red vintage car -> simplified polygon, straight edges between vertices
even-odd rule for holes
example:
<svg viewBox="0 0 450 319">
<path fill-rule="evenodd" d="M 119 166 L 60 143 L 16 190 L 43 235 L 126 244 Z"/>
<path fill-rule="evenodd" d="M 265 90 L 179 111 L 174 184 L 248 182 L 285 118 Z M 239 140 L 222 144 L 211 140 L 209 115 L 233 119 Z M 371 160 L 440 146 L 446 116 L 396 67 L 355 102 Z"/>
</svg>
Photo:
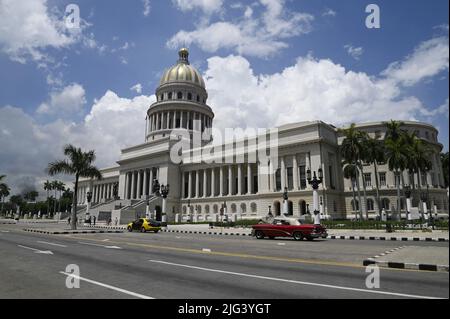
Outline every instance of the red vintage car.
<svg viewBox="0 0 450 319">
<path fill-rule="evenodd" d="M 275 218 L 272 223 L 262 223 L 252 226 L 252 235 L 259 239 L 263 239 L 266 237 L 273 239 L 276 237 L 291 237 L 297 240 L 301 240 L 306 239 L 310 241 L 316 238 L 325 238 L 328 236 L 326 228 L 320 225 L 304 224 L 299 219 L 291 218 Z"/>
</svg>

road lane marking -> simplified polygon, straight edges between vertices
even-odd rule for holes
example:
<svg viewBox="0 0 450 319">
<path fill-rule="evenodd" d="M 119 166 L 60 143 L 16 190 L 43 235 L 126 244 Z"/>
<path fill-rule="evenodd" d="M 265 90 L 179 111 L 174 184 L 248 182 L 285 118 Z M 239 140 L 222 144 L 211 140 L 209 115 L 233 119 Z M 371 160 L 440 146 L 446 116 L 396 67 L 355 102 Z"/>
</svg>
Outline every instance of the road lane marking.
<svg viewBox="0 0 450 319">
<path fill-rule="evenodd" d="M 342 290 L 361 292 L 375 294 L 387 295 L 401 297 L 421 299 L 446 299 L 444 298 L 407 294 L 391 292 L 365 289 L 348 287 L 333 285 L 301 281 L 285 279 L 279 278 L 248 274 L 214 269 L 181 264 L 174 263 L 156 260 L 149 260 L 149 262 L 179 267 L 205 271 L 225 274 L 237 276 L 274 281 L 296 284 L 303 285 L 312 286 Z"/>
<path fill-rule="evenodd" d="M 95 244 L 83 242 L 77 242 L 80 244 L 93 246 L 106 248 L 109 249 L 122 249 L 121 247 L 115 246 L 110 246 Z"/>
<path fill-rule="evenodd" d="M 11 231 L 5 231 L 3 230 L 0 232 L 5 233 L 9 233 Z"/>
<path fill-rule="evenodd" d="M 137 293 L 120 288 L 113 286 L 89 279 L 76 275 L 73 274 L 60 271 L 61 274 L 80 280 L 96 285 L 116 291 L 129 295 L 142 299 L 155 299 L 155 298 Z"/>
<path fill-rule="evenodd" d="M 202 251 L 205 252 L 211 253 L 213 251 L 211 249 L 203 248 Z"/>
<path fill-rule="evenodd" d="M 44 251 L 37 249 L 21 245 L 16 245 L 19 247 L 30 250 L 34 251 L 36 253 L 41 254 L 52 255 L 54 254 L 50 251 Z"/>
<path fill-rule="evenodd" d="M 285 243 L 278 243 L 277 245 L 281 246 L 285 246 L 287 244 Z"/>
<path fill-rule="evenodd" d="M 68 246 L 60 244 L 58 244 L 49 242 L 41 241 L 37 241 L 37 243 L 39 243 L 55 246 L 60 247 L 64 247 L 64 248 Z"/>
<path fill-rule="evenodd" d="M 341 262 L 334 261 L 318 260 L 294 258 L 254 255 L 239 253 L 230 253 L 215 251 L 210 253 L 206 253 L 200 250 L 194 249 L 176 247 L 145 244 L 123 241 L 111 241 L 110 243 L 139 247 L 150 249 L 175 251 L 187 253 L 191 253 L 213 255 L 228 257 L 244 258 L 248 259 L 265 260 L 274 261 L 295 263 L 316 265 L 344 267 L 351 268 L 367 268 L 361 264 Z M 418 272 L 425 272 L 420 270 L 390 268 L 383 268 L 384 271 Z M 102 242 L 102 240 L 88 237 L 83 237 L 83 239 L 95 242 Z M 78 240 L 81 238 L 79 237 L 68 235 L 67 238 Z M 430 272 L 434 274 L 439 274 L 439 272 Z"/>
</svg>

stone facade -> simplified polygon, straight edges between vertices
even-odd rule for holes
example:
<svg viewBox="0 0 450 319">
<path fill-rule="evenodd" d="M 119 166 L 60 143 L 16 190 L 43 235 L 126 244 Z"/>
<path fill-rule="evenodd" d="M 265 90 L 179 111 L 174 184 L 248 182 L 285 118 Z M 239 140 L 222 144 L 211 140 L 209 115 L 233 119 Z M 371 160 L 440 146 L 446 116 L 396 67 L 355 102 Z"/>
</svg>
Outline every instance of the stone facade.
<svg viewBox="0 0 450 319">
<path fill-rule="evenodd" d="M 116 167 L 102 170 L 104 179 L 100 181 L 81 180 L 78 201 L 82 213 L 87 201 L 87 192 L 93 192 L 91 213 L 97 215 L 101 212 L 118 216 L 122 213 L 130 218 L 145 215 L 148 206 L 151 212 L 161 210 L 161 198 L 152 195 L 152 182 L 157 179 L 161 185 L 171 184 L 166 209 L 168 220 L 215 220 L 223 207 L 227 215 L 251 219 L 258 219 L 267 215 L 270 209 L 275 216 L 283 212 L 283 191 L 288 188 L 288 215 L 301 216 L 312 210 L 312 189 L 306 179 L 306 170 L 323 171 L 324 179 L 319 189 L 321 214 L 337 219 L 354 218 L 352 183 L 343 177 L 339 147 L 343 139 L 335 126 L 319 121 L 304 122 L 285 125 L 277 128 L 278 142 L 276 158 L 262 157 L 250 142 L 225 143 L 218 147 L 232 151 L 235 159 L 240 157 L 241 161 L 227 161 L 226 155 L 219 153 L 214 164 L 196 161 L 196 156 L 211 147 L 210 130 L 213 124 L 214 113 L 207 103 L 208 95 L 200 75 L 189 63 L 187 50 L 181 50 L 178 63 L 166 71 L 156 92 L 157 100 L 147 111 L 147 143 L 124 149 Z M 438 141 L 438 131 L 427 123 L 405 122 L 404 129 L 416 132 L 434 151 L 432 157 L 433 169 L 422 178 L 422 190 L 426 189 L 432 209 L 435 205 L 441 217 L 448 217 L 448 196 L 444 186 L 442 169 L 439 154 L 443 147 Z M 380 182 L 380 192 L 383 208 L 389 211 L 396 207 L 397 196 L 396 185 L 398 181 L 385 163 L 380 163 L 378 170 Z M 365 165 L 363 170 L 366 178 L 367 207 L 371 218 L 375 217 L 378 210 L 375 196 L 374 165 Z M 196 149 L 181 153 L 181 163 L 173 162 L 171 151 L 183 139 L 189 144 L 195 134 L 207 136 Z M 372 136 L 383 138 L 386 129 L 382 122 L 358 124 L 358 129 L 368 132 Z M 418 189 L 418 178 L 405 173 L 403 177 L 404 183 Z M 266 138 L 266 134 L 258 135 L 255 140 Z M 188 134 L 182 137 L 182 130 Z M 114 194 L 115 184 L 118 193 Z M 271 168 L 266 173 L 265 167 Z M 363 185 L 362 176 L 359 184 Z"/>
</svg>

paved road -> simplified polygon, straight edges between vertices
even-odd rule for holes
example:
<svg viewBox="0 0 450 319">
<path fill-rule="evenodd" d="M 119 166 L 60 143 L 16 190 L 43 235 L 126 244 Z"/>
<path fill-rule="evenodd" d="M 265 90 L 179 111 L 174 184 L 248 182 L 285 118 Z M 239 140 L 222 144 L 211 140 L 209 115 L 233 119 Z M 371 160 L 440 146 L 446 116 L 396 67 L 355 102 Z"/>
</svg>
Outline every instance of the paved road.
<svg viewBox="0 0 450 319">
<path fill-rule="evenodd" d="M 367 289 L 365 285 L 366 273 L 361 261 L 366 258 L 407 243 L 359 241 L 333 241 L 297 242 L 290 240 L 258 240 L 251 238 L 220 238 L 212 236 L 165 233 L 150 233 L 98 234 L 58 236 L 22 232 L 20 225 L 0 225 L 0 298 L 216 298 L 220 299 L 263 298 L 271 299 L 282 298 L 384 298 L 449 297 L 449 280 L 448 273 L 387 269 L 381 269 L 381 289 Z M 68 264 L 79 265 L 81 281 L 79 289 L 67 289 L 65 283 L 68 275 L 64 273 Z M 414 245 L 448 247 L 448 243 L 424 243 Z"/>
</svg>

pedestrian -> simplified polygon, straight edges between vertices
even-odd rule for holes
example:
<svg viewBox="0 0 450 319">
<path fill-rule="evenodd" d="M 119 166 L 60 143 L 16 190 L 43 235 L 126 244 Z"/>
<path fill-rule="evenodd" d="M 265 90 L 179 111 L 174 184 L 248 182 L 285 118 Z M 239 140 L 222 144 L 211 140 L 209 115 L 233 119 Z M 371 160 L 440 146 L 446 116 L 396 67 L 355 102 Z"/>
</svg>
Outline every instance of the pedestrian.
<svg viewBox="0 0 450 319">
<path fill-rule="evenodd" d="M 116 227 L 118 223 L 118 219 L 116 216 L 115 218 L 115 225 Z"/>
<path fill-rule="evenodd" d="M 93 216 L 93 224 L 95 227 L 96 223 L 96 216 Z"/>
<path fill-rule="evenodd" d="M 69 216 L 68 220 L 68 224 L 69 226 L 71 222 L 71 218 Z"/>
<path fill-rule="evenodd" d="M 112 221 L 111 217 L 109 217 L 107 224 L 109 227 L 111 225 Z"/>
<path fill-rule="evenodd" d="M 92 220 L 90 216 L 88 221 L 89 225 L 90 226 L 91 226 Z"/>
</svg>

